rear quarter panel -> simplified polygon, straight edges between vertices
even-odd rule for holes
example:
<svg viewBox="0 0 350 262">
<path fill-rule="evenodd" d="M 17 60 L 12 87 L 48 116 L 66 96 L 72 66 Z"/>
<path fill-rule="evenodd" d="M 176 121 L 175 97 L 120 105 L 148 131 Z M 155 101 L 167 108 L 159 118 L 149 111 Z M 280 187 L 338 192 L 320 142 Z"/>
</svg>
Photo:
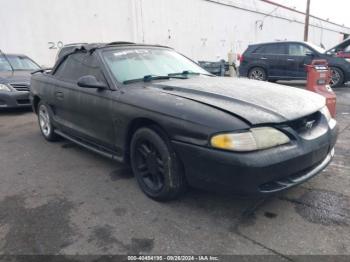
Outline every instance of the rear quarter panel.
<svg viewBox="0 0 350 262">
<path fill-rule="evenodd" d="M 32 74 L 31 81 L 30 90 L 30 94 L 31 98 L 37 97 L 41 100 L 43 100 L 49 103 L 53 96 L 53 90 L 51 87 L 51 76 L 50 78 L 47 74 L 41 73 L 37 73 L 33 75 Z"/>
<path fill-rule="evenodd" d="M 268 73 L 269 67 L 269 63 L 266 61 L 259 59 L 263 55 L 261 54 L 257 54 L 253 52 L 259 47 L 257 46 L 249 46 L 248 48 L 243 54 L 244 59 L 241 63 L 239 68 L 240 76 L 247 77 L 248 77 L 249 72 L 252 68 L 257 67 L 261 67 L 265 69 L 267 74 Z"/>
</svg>

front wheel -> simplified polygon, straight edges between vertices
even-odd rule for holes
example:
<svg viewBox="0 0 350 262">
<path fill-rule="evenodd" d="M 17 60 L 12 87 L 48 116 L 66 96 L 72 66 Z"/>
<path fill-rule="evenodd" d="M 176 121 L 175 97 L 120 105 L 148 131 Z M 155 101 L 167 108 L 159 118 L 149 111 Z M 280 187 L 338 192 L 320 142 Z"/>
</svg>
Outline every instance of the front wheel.
<svg viewBox="0 0 350 262">
<path fill-rule="evenodd" d="M 330 68 L 331 72 L 331 78 L 330 85 L 332 88 L 342 86 L 344 83 L 344 74 L 342 70 L 338 68 L 334 67 L 332 67 Z"/>
<path fill-rule="evenodd" d="M 41 132 L 45 139 L 49 141 L 54 141 L 58 139 L 57 134 L 54 133 L 54 128 L 52 124 L 50 112 L 48 107 L 45 103 L 41 102 L 40 102 L 38 106 L 38 119 L 39 125 Z"/>
<path fill-rule="evenodd" d="M 263 68 L 259 67 L 254 67 L 256 68 L 253 68 L 249 71 L 248 78 L 251 79 L 263 81 L 265 81 L 267 80 L 267 76 L 266 72 Z"/>
<path fill-rule="evenodd" d="M 149 128 L 141 128 L 134 133 L 131 143 L 131 152 L 130 159 L 133 172 L 142 191 L 150 198 L 160 201 L 164 201 L 178 198 L 184 191 L 186 187 L 182 166 L 175 152 L 172 148 L 167 138 L 154 130 Z"/>
</svg>

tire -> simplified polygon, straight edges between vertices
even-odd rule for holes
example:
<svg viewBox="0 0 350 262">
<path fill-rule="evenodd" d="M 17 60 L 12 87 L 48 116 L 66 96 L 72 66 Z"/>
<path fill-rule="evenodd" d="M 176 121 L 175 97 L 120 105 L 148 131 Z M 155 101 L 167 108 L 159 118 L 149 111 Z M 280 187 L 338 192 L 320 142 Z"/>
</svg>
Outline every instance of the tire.
<svg viewBox="0 0 350 262">
<path fill-rule="evenodd" d="M 333 88 L 339 87 L 343 85 L 344 83 L 344 74 L 342 70 L 338 68 L 334 67 L 332 67 L 330 68 L 331 72 L 331 79 L 330 86 Z"/>
<path fill-rule="evenodd" d="M 260 67 L 255 67 L 251 69 L 248 74 L 248 78 L 251 79 L 262 81 L 266 81 L 267 79 L 267 75 L 265 69 L 264 69 Z"/>
<path fill-rule="evenodd" d="M 37 112 L 39 127 L 42 134 L 47 141 L 56 141 L 58 138 L 57 134 L 54 133 L 54 128 L 52 124 L 52 117 L 49 108 L 45 103 L 41 102 L 40 102 L 38 106 L 38 110 Z"/>
<path fill-rule="evenodd" d="M 186 189 L 186 184 L 182 166 L 175 152 L 171 147 L 169 140 L 156 129 L 145 128 L 141 128 L 136 131 L 132 138 L 130 147 L 130 161 L 133 172 L 142 191 L 149 197 L 158 201 L 165 201 L 178 198 Z"/>
</svg>

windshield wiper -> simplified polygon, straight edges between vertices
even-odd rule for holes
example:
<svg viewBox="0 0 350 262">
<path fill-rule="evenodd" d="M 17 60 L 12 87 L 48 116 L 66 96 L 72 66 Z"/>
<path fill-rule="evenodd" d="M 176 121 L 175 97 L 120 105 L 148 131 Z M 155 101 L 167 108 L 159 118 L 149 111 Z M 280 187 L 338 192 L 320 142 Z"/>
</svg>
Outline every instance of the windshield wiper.
<svg viewBox="0 0 350 262">
<path fill-rule="evenodd" d="M 186 76 L 186 77 L 190 75 L 203 75 L 212 76 L 211 74 L 207 74 L 196 72 L 191 71 L 187 70 L 185 70 L 185 71 L 177 73 L 172 73 L 167 75 L 171 77 L 178 76 Z"/>
<path fill-rule="evenodd" d="M 30 73 L 33 74 L 31 75 L 38 73 L 45 73 L 53 70 L 51 69 L 53 68 L 43 68 L 36 70 Z"/>
<path fill-rule="evenodd" d="M 145 82 L 149 82 L 153 80 L 167 80 L 171 78 L 185 79 L 185 77 L 182 77 L 174 75 L 175 76 L 169 75 L 163 76 L 151 75 L 147 75 L 142 78 L 136 79 L 127 80 L 123 82 L 123 84 L 127 84 L 137 82 L 143 81 Z"/>
</svg>

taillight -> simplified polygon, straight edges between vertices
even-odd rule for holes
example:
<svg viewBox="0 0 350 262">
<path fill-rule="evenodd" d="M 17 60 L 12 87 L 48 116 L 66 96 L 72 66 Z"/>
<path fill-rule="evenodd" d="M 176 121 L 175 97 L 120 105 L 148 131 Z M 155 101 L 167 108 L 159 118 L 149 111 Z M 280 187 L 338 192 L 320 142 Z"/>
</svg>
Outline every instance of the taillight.
<svg viewBox="0 0 350 262">
<path fill-rule="evenodd" d="M 240 63 L 242 63 L 244 60 L 244 56 L 242 55 L 240 55 L 239 58 Z"/>
</svg>

